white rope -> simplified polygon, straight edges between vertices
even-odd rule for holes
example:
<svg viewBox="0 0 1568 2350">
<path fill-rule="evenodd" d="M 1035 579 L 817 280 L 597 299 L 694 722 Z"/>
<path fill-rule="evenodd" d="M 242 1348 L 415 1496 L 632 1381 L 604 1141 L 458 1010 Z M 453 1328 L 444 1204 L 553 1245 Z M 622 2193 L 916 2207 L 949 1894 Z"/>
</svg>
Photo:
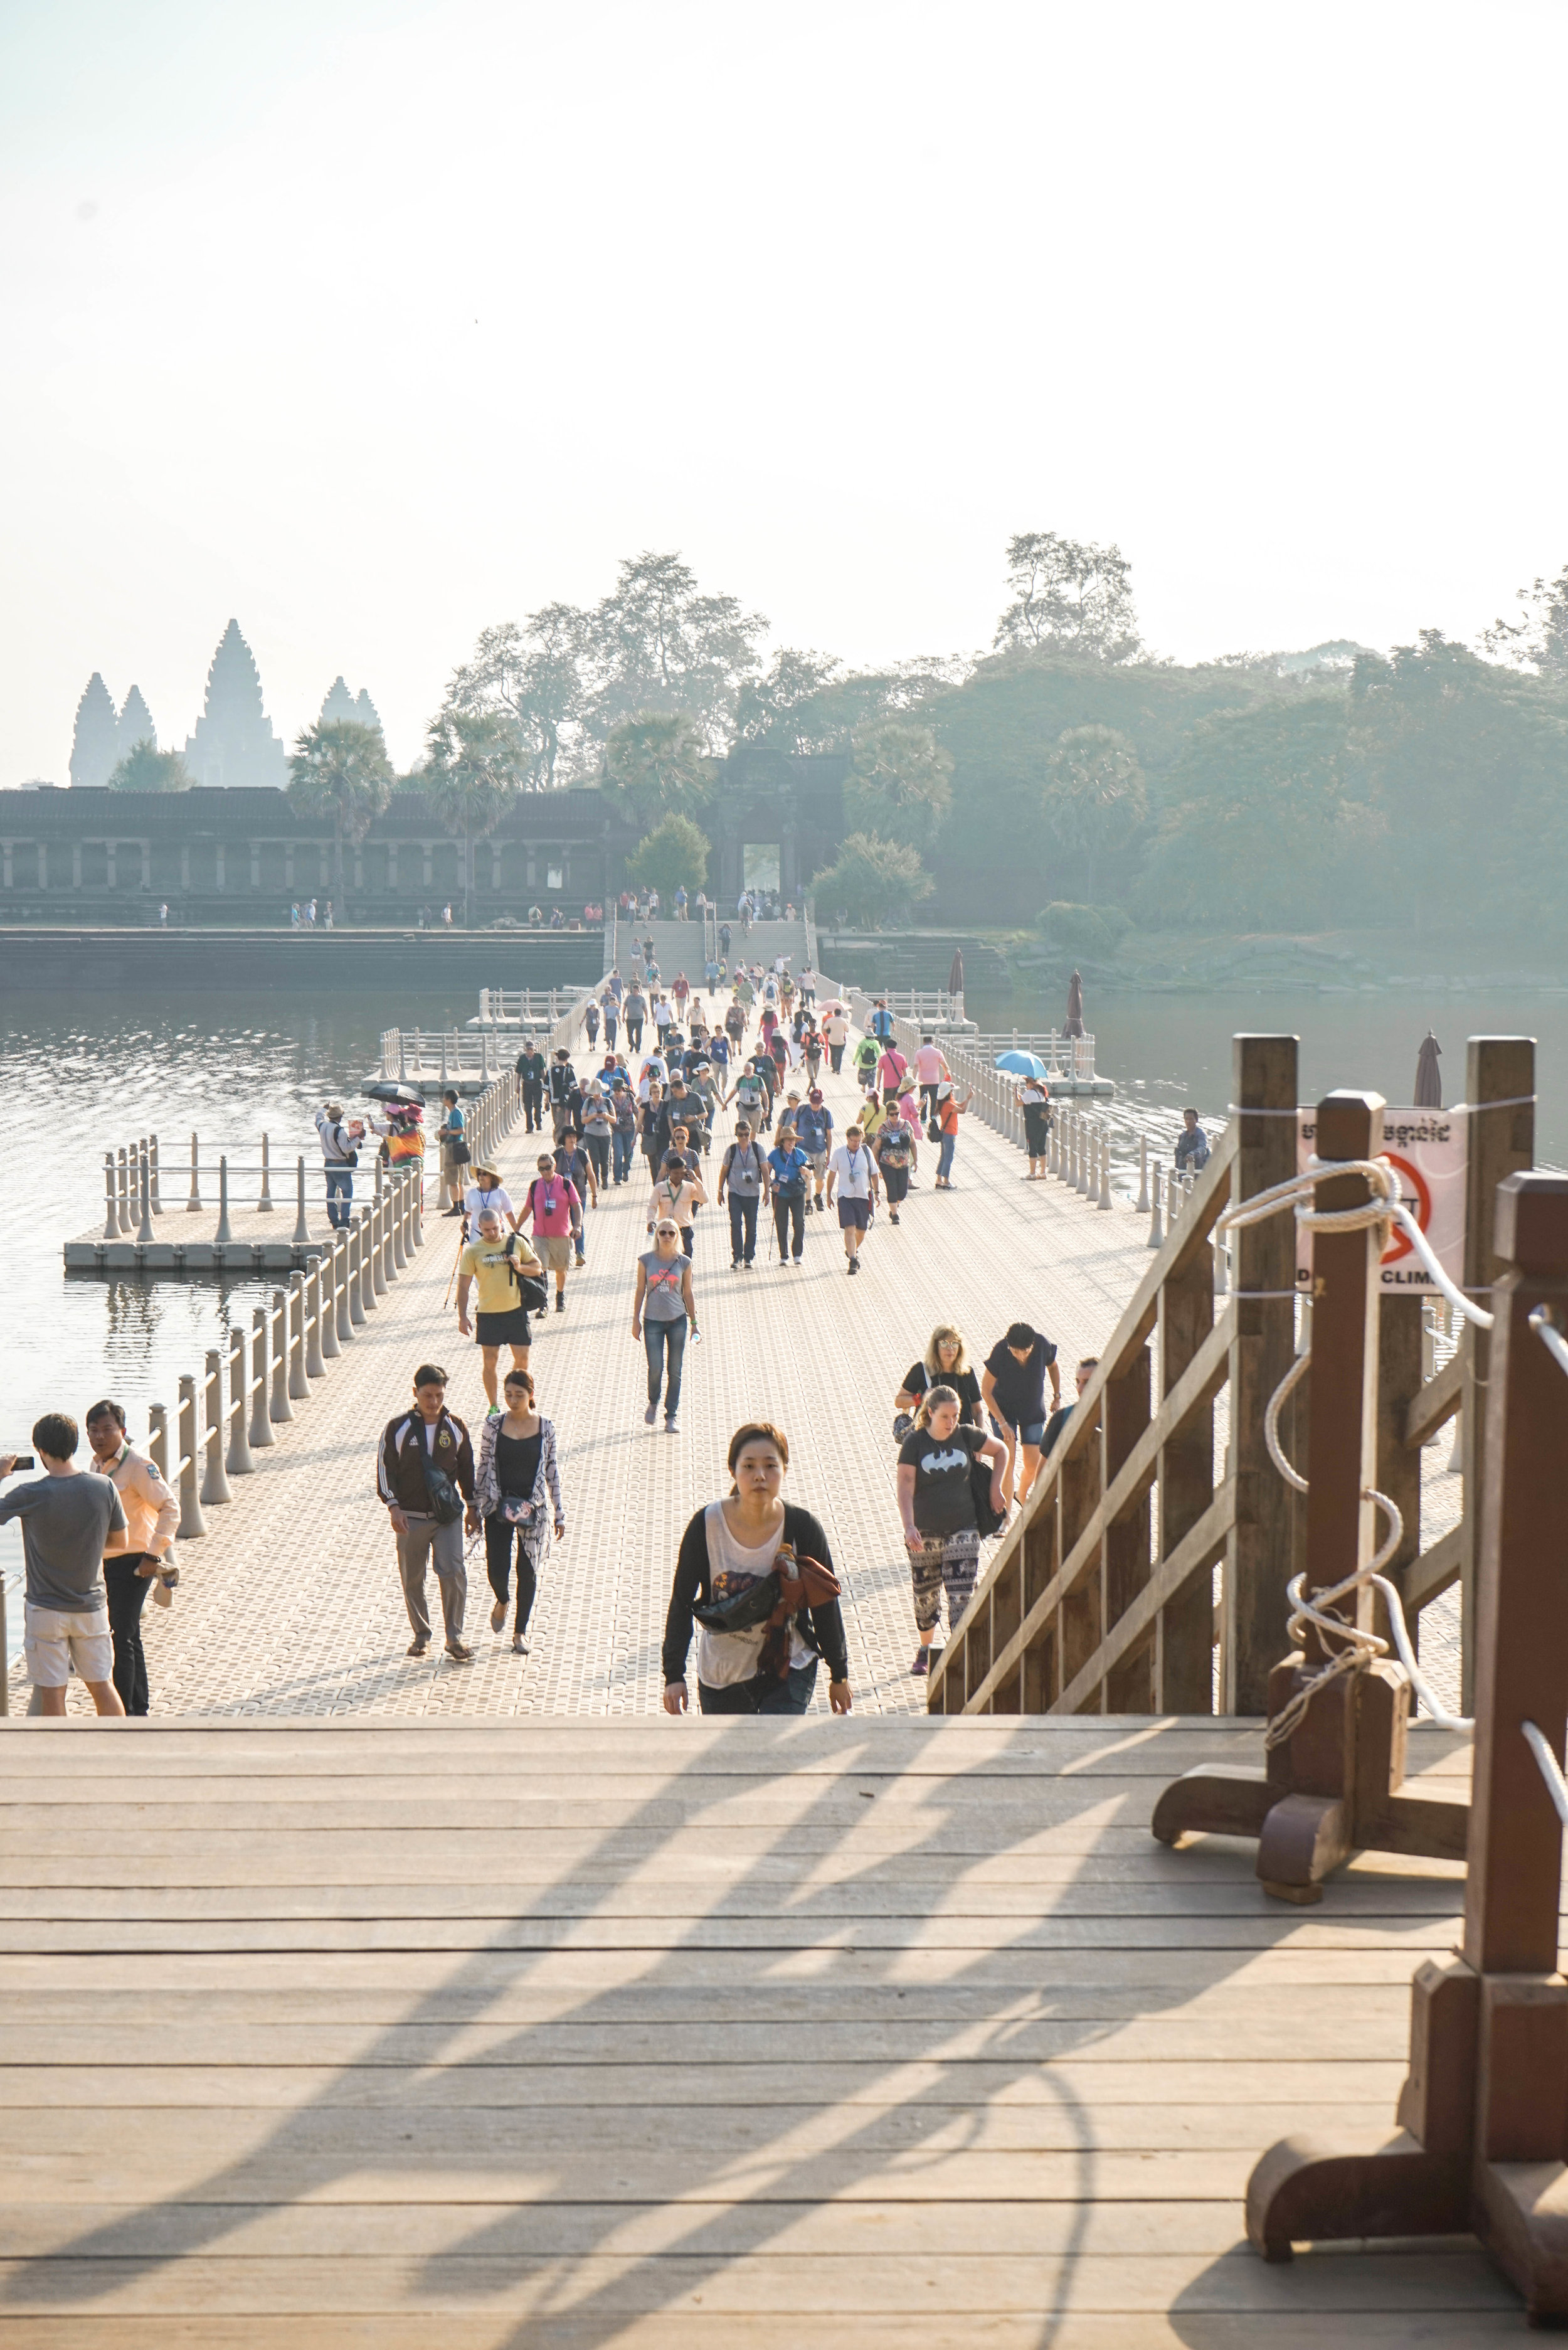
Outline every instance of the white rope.
<svg viewBox="0 0 1568 2350">
<path fill-rule="evenodd" d="M 1529 1326 L 1541 1339 L 1561 1368 L 1568 1375 L 1568 1345 L 1557 1325 L 1551 1308 L 1543 1303 L 1532 1311 L 1528 1317 Z"/>
<path fill-rule="evenodd" d="M 1368 1485 L 1361 1491 L 1387 1518 L 1389 1532 L 1371 1559 L 1336 1584 L 1307 1593 L 1304 1574 L 1293 1577 L 1286 1588 L 1292 1609 L 1287 1627 L 1293 1642 L 1314 1629 L 1326 1661 L 1306 1679 L 1265 1731 L 1265 1747 L 1272 1749 L 1287 1742 L 1300 1727 L 1314 1697 L 1333 1680 L 1388 1654 L 1390 1642 L 1334 1611 L 1337 1604 L 1368 1587 L 1380 1591 L 1387 1609 L 1393 1645 L 1427 1714 L 1438 1726 L 1459 1731 L 1474 1728 L 1471 1720 L 1448 1713 L 1419 1669 L 1407 1627 L 1399 1591 L 1381 1571 L 1397 1554 L 1404 1536 L 1403 1515 L 1389 1496 Z M 1442 1291 L 1480 1327 L 1493 1327 L 1494 1316 L 1468 1299 L 1445 1273 L 1416 1222 L 1397 1199 L 1397 1174 L 1387 1160 L 1325 1161 L 1314 1158 L 1306 1172 L 1252 1196 L 1219 1218 L 1216 1232 L 1259 1223 L 1289 1208 L 1308 1230 L 1348 1232 L 1399 1224 Z M 1285 1454 L 1278 1433 L 1282 1408 L 1311 1363 L 1311 1349 L 1298 1356 L 1269 1399 L 1264 1420 L 1265 1447 L 1279 1473 L 1295 1492 L 1306 1493 L 1310 1484 Z M 1366 1202 L 1342 1211 L 1319 1210 L 1314 1205 L 1316 1184 L 1335 1174 L 1362 1174 L 1373 1196 Z M 1553 1329 L 1563 1369 L 1568 1372 L 1568 1347 Z"/>
<path fill-rule="evenodd" d="M 1568 1784 L 1552 1748 L 1544 1734 L 1533 1721 L 1527 1720 L 1521 1724 L 1521 1731 L 1536 1760 L 1554 1807 L 1562 1823 L 1568 1827 Z"/>
</svg>

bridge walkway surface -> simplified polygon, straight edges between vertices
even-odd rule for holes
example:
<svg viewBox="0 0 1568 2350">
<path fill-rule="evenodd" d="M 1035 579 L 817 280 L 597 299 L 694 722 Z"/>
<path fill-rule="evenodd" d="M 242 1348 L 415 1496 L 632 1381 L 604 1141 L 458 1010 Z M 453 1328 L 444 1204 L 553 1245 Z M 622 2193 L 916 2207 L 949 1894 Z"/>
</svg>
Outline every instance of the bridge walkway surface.
<svg viewBox="0 0 1568 2350">
<path fill-rule="evenodd" d="M 1247 1846 L 1211 1840 L 1176 1855 L 1148 1836 L 1155 1792 L 1189 1764 L 1257 1760 L 1257 1726 L 1176 1721 L 402 1721 L 1 1725 L 0 2093 L 6 2104 L 0 2335 L 21 2350 L 385 2350 L 796 2349 L 804 2339 L 882 2350 L 1324 2350 L 1417 2342 L 1447 2350 L 1518 2336 L 1521 2304 L 1469 2239 L 1319 2251 L 1269 2267 L 1242 2241 L 1241 2196 L 1252 2162 L 1282 2132 L 1386 2130 L 1403 2071 L 1410 1972 L 1455 1941 L 1463 1890 L 1455 1866 L 1382 1858 L 1353 1863 L 1310 1913 L 1267 1901 Z M 1411 1762 L 1435 1794 L 1469 1775 L 1459 1741 L 1417 1731 Z"/>
<path fill-rule="evenodd" d="M 143 1611 L 154 1714 L 631 1714 L 659 1706 L 660 1638 L 679 1534 L 692 1511 L 726 1490 L 724 1453 L 734 1427 L 759 1415 L 783 1426 L 793 1448 L 787 1492 L 822 1516 L 843 1578 L 855 1703 L 876 1713 L 923 1710 L 925 1684 L 909 1674 L 916 1641 L 896 1497 L 893 1396 L 938 1322 L 957 1323 L 978 1359 L 1020 1318 L 1057 1341 L 1069 1399 L 1072 1363 L 1106 1339 L 1147 1267 L 1146 1222 L 1123 1199 L 1107 1213 L 1059 1181 L 1028 1183 L 1021 1151 L 973 1118 L 964 1119 L 950 1195 L 932 1190 L 936 1150 L 922 1141 L 919 1174 L 897 1230 L 879 1212 L 857 1279 L 847 1278 L 835 1214 L 808 1214 L 803 1267 L 781 1270 L 763 1232 L 753 1273 L 731 1272 L 727 1218 L 710 1206 L 698 1215 L 694 1270 L 702 1345 L 689 1348 L 679 1436 L 644 1427 L 645 1357 L 629 1332 L 635 1259 L 647 1242 L 644 1169 L 587 1216 L 587 1266 L 568 1275 L 566 1312 L 537 1318 L 531 1366 L 560 1441 L 569 1533 L 543 1566 L 528 1659 L 512 1655 L 509 1630 L 493 1635 L 482 1544 L 470 1555 L 467 1629 L 475 1660 L 412 1659 L 387 1514 L 375 1495 L 375 1450 L 383 1425 L 408 1399 L 413 1368 L 431 1357 L 451 1371 L 451 1404 L 476 1434 L 485 1409 L 477 1349 L 459 1335 L 449 1291 L 459 1227 L 436 1216 L 429 1189 L 424 1245 L 307 1400 L 228 1505 L 207 1510 L 208 1535 L 181 1546 L 182 1582 L 173 1608 Z M 520 1199 L 540 1149 L 519 1120 L 500 1153 L 507 1187 Z M 861 1098 L 846 1071 L 824 1082 L 841 1134 Z M 733 1114 L 722 1114 L 709 1166 L 711 1188 Z M 10 1687 L 14 1711 L 28 1698 L 19 1659 Z"/>
</svg>

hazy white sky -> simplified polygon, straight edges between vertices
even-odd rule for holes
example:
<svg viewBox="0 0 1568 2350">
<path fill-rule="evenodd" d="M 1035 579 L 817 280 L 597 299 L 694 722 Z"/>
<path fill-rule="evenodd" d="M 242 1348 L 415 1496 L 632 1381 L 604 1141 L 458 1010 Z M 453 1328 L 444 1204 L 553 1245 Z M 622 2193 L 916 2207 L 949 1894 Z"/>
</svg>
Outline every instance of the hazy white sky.
<svg viewBox="0 0 1568 2350">
<path fill-rule="evenodd" d="M 1558 175 L 1568 17 L 1557 0 L 1239 6 L 1043 0 L 791 0 L 787 5 L 462 0 L 7 0 L 0 15 L 0 424 L 5 511 L 0 536 L 0 783 L 65 777 L 76 699 L 95 667 L 119 700 L 138 681 L 166 743 L 193 723 L 213 649 L 233 612 L 256 651 L 273 723 L 291 739 L 338 671 L 373 693 L 403 763 L 481 625 L 605 592 L 621 554 L 668 547 L 771 618 L 777 638 L 866 660 L 983 646 L 995 622 L 1008 534 L 1032 527 L 1118 542 L 1131 560 L 1146 635 L 1178 658 L 1346 635 L 1386 645 L 1430 624 L 1469 637 L 1529 578 L 1568 561 Z"/>
</svg>

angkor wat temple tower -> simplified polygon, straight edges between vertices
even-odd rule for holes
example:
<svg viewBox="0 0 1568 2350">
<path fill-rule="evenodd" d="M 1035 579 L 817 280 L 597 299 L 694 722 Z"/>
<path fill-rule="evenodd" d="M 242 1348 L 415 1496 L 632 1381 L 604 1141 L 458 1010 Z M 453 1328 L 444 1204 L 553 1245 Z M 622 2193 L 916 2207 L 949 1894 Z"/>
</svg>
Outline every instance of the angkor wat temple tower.
<svg viewBox="0 0 1568 2350">
<path fill-rule="evenodd" d="M 231 619 L 210 667 L 203 712 L 185 745 L 185 760 L 197 785 L 282 788 L 287 779 L 286 753 L 265 712 L 257 666 L 234 619 Z"/>
</svg>

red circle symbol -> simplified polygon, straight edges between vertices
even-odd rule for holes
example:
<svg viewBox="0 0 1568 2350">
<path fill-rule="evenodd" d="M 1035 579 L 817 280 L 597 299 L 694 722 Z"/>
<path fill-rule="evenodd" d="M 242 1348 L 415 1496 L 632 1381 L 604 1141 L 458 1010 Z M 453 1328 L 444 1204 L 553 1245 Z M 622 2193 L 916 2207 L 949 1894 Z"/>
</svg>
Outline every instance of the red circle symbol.
<svg viewBox="0 0 1568 2350">
<path fill-rule="evenodd" d="M 1432 1203 L 1429 1189 L 1418 1169 L 1408 1159 L 1395 1152 L 1386 1150 L 1385 1155 L 1398 1174 L 1400 1201 L 1415 1218 L 1423 1234 L 1427 1234 L 1430 1225 Z M 1381 1264 L 1389 1265 L 1413 1253 L 1412 1243 L 1402 1230 L 1396 1229 L 1389 1245 L 1381 1258 Z"/>
</svg>

